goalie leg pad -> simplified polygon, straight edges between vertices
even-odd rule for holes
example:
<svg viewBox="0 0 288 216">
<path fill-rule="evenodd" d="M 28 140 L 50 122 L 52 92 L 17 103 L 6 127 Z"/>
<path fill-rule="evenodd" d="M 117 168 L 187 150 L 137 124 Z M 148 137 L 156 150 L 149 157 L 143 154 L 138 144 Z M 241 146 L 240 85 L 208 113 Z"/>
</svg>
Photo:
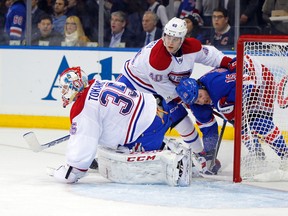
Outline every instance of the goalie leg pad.
<svg viewBox="0 0 288 216">
<path fill-rule="evenodd" d="M 192 168 L 191 153 L 189 149 L 185 154 L 177 154 L 170 151 L 165 151 L 165 154 L 162 154 L 161 160 L 162 160 L 165 172 L 165 180 L 168 185 L 173 186 L 188 186 L 191 184 L 192 176 Z"/>
<path fill-rule="evenodd" d="M 104 177 L 114 182 L 133 184 L 149 184 L 166 183 L 172 186 L 186 186 L 190 184 L 191 180 L 191 154 L 189 150 L 185 155 L 183 153 L 179 154 L 174 153 L 169 150 L 141 152 L 125 153 L 118 153 L 113 150 L 101 147 L 98 150 L 98 155 L 99 173 Z"/>
<path fill-rule="evenodd" d="M 131 153 L 126 151 L 117 151 L 103 147 L 99 147 L 97 152 L 98 156 L 98 160 L 99 172 L 102 176 L 112 181 L 112 182 L 132 184 L 149 184 L 164 183 L 163 178 L 163 171 L 162 165 L 160 160 L 160 156 L 162 152 L 153 151 L 147 152 L 135 152 Z"/>
</svg>

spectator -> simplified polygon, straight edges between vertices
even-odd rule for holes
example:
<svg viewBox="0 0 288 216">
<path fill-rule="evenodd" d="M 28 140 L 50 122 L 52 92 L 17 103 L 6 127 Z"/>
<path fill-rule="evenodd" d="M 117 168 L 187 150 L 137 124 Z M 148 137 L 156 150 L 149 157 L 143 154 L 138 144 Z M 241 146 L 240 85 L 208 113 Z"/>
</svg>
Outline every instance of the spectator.
<svg viewBox="0 0 288 216">
<path fill-rule="evenodd" d="M 44 14 L 40 19 L 37 26 L 38 27 L 38 31 L 35 32 L 32 36 L 31 44 L 33 45 L 48 46 L 60 46 L 63 39 L 63 37 L 60 33 L 53 30 L 53 23 L 52 18 L 50 15 L 46 14 Z"/>
<path fill-rule="evenodd" d="M 46 14 L 45 11 L 44 11 L 38 7 L 38 0 L 31 0 L 31 5 L 32 9 L 31 7 L 32 17 L 32 33 L 36 31 L 37 31 L 38 27 L 37 26 L 39 22 L 41 17 Z"/>
<path fill-rule="evenodd" d="M 186 21 L 187 25 L 187 32 L 186 37 L 192 37 L 198 39 L 203 44 L 205 44 L 207 39 L 206 36 L 205 32 L 203 31 L 199 25 L 198 19 L 197 16 L 194 16 L 194 12 L 192 15 L 186 15 L 183 19 Z"/>
<path fill-rule="evenodd" d="M 260 33 L 260 28 L 258 25 L 257 12 L 258 4 L 259 0 L 241 0 L 240 3 L 240 34 L 253 34 Z M 227 9 L 228 13 L 229 20 L 232 26 L 236 25 L 235 24 L 235 0 L 228 0 L 227 5 L 227 7 L 223 7 Z M 224 1 L 225 0 L 220 1 L 220 6 L 222 6 Z"/>
<path fill-rule="evenodd" d="M 112 47 L 134 47 L 136 38 L 135 38 L 134 34 L 129 31 L 126 27 L 127 23 L 126 19 L 126 15 L 124 12 L 120 11 L 116 11 L 111 14 L 111 19 L 110 24 L 111 28 L 111 32 L 106 32 L 104 42 L 105 42 L 105 46 Z"/>
<path fill-rule="evenodd" d="M 174 8 L 174 16 L 177 17 L 179 8 L 181 3 L 181 0 L 174 0 L 174 6 L 173 4 Z"/>
<path fill-rule="evenodd" d="M 0 45 L 9 45 L 9 37 L 5 31 L 5 21 L 7 12 L 9 7 L 11 6 L 12 2 L 11 0 L 0 0 Z"/>
<path fill-rule="evenodd" d="M 113 1 L 113 4 L 111 8 L 111 13 L 115 12 L 116 11 L 121 11 L 125 13 L 126 15 L 126 29 L 127 29 L 134 34 L 137 39 L 143 31 L 142 26 L 142 19 L 143 15 L 147 8 L 147 4 L 145 1 L 139 0 L 115 0 L 117 1 Z M 143 2 L 145 2 L 145 6 L 143 6 Z"/>
<path fill-rule="evenodd" d="M 0 0 L 0 29 L 3 30 L 4 30 L 5 22 L 5 17 L 7 13 L 8 8 L 6 7 L 5 2 L 7 1 L 3 0 Z"/>
<path fill-rule="evenodd" d="M 79 13 L 80 5 L 78 5 L 79 0 L 68 0 L 68 2 L 67 9 L 65 14 L 67 17 L 72 16 L 77 16 L 81 15 Z"/>
<path fill-rule="evenodd" d="M 196 3 L 196 8 L 199 12 L 200 13 L 203 20 L 204 21 L 203 25 L 206 26 L 212 26 L 212 17 L 213 9 L 219 7 L 219 0 L 197 0 Z"/>
<path fill-rule="evenodd" d="M 65 14 L 67 10 L 68 2 L 68 0 L 56 0 L 53 6 L 53 17 L 52 15 L 54 30 L 64 35 L 64 28 L 67 16 Z"/>
<path fill-rule="evenodd" d="M 285 22 L 281 21 L 277 21 L 275 22 L 270 20 L 271 15 L 273 10 L 283 10 L 287 12 L 288 10 L 288 1 L 286 0 L 265 0 L 265 1 L 262 8 L 263 15 L 262 15 L 264 20 L 271 25 L 271 33 L 274 34 L 288 35 L 288 25 L 287 21 Z"/>
<path fill-rule="evenodd" d="M 213 31 L 210 38 L 207 42 L 207 44 L 212 45 L 221 50 L 232 50 L 234 46 L 234 31 L 231 27 L 229 23 L 228 12 L 225 8 L 217 8 L 213 10 L 212 20 L 213 26 Z"/>
<path fill-rule="evenodd" d="M 38 0 L 38 7 L 46 13 L 47 14 L 51 14 L 49 15 L 53 14 L 53 7 L 55 0 L 51 1 L 53 0 Z"/>
<path fill-rule="evenodd" d="M 163 29 L 164 25 L 165 26 L 169 19 L 168 18 L 167 12 L 165 7 L 156 0 L 147 0 L 148 6 L 149 4 L 148 11 L 152 11 L 158 16 L 159 20 L 157 24 L 157 27 Z"/>
<path fill-rule="evenodd" d="M 24 40 L 25 36 L 26 22 L 26 5 L 23 0 L 14 0 L 10 1 L 12 2 L 11 6 L 10 6 L 6 15 L 5 27 L 5 31 L 8 35 L 10 40 L 16 40 L 20 41 Z"/>
<path fill-rule="evenodd" d="M 65 39 L 63 44 L 61 45 L 72 46 L 86 46 L 88 41 L 89 42 L 90 42 L 89 38 L 85 35 L 80 19 L 76 16 L 71 16 L 66 19 L 64 34 L 65 32 Z"/>
<path fill-rule="evenodd" d="M 266 0 L 259 0 L 259 2 L 257 10 L 257 20 L 258 24 L 261 29 L 262 34 L 267 34 L 271 33 L 269 31 L 269 24 L 263 19 L 263 15 L 262 8 L 265 1 Z"/>
<path fill-rule="evenodd" d="M 85 34 L 90 40 L 94 41 L 98 41 L 98 24 L 99 10 L 99 6 L 96 0 L 78 0 L 77 6 L 78 10 L 78 14 L 77 16 L 79 17 L 83 27 Z M 107 21 L 105 20 L 109 19 L 110 15 L 106 19 L 107 15 L 107 10 L 104 14 L 105 17 L 104 20 L 105 23 L 102 23 L 102 25 L 107 26 Z"/>
<path fill-rule="evenodd" d="M 10 8 L 13 3 L 13 0 L 5 0 L 5 5 L 7 9 L 6 12 L 6 14 L 9 8 Z"/>
<path fill-rule="evenodd" d="M 150 11 L 146 11 L 143 16 L 142 21 L 143 32 L 142 33 L 139 38 L 139 42 L 138 46 L 140 47 L 144 46 L 148 44 L 152 41 L 159 39 L 162 37 L 162 29 L 161 29 L 156 26 L 158 21 L 158 17 L 157 16 L 154 12 Z"/>
</svg>

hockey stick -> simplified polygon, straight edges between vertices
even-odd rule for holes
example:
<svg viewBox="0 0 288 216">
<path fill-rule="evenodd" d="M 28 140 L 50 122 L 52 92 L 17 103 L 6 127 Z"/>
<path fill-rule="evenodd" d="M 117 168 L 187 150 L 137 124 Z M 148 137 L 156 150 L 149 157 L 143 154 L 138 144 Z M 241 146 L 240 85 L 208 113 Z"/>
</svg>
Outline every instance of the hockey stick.
<svg viewBox="0 0 288 216">
<path fill-rule="evenodd" d="M 227 122 L 228 122 L 234 126 L 234 122 L 233 121 L 229 121 L 225 119 L 224 119 L 222 115 L 215 111 L 213 111 L 213 114 L 223 119 L 223 124 L 217 141 L 216 148 L 216 149 L 212 158 L 212 162 L 211 162 L 209 170 L 211 170 L 215 164 L 216 159 L 220 148 L 220 145 L 222 141 L 223 136 L 226 126 Z"/>
<path fill-rule="evenodd" d="M 29 146 L 31 150 L 33 150 L 35 152 L 39 152 L 43 150 L 52 147 L 50 146 L 54 146 L 67 140 L 70 138 L 70 135 L 67 135 L 65 136 L 52 141 L 44 144 L 40 144 L 34 132 L 28 132 L 23 135 L 23 137 Z"/>
</svg>

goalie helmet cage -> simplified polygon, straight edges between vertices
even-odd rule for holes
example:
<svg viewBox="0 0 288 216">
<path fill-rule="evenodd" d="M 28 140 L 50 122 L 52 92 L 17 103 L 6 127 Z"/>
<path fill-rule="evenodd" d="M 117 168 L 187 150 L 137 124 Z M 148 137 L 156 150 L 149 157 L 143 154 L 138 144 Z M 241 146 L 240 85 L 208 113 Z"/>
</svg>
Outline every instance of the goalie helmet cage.
<svg viewBox="0 0 288 216">
<path fill-rule="evenodd" d="M 250 181 L 288 181 L 287 176 L 287 164 L 288 160 L 284 160 L 277 155 L 277 151 L 269 143 L 268 139 L 250 130 L 247 123 L 248 116 L 250 120 L 253 113 L 247 111 L 247 107 L 251 107 L 251 103 L 258 103 L 263 95 L 272 92 L 273 95 L 268 96 L 268 98 L 275 98 L 272 109 L 273 113 L 273 121 L 277 127 L 280 136 L 282 135 L 287 144 L 288 138 L 288 85 L 286 85 L 288 81 L 288 36 L 264 35 L 243 35 L 239 37 L 237 45 L 237 72 L 235 112 L 234 156 L 233 173 L 233 182 Z M 268 88 L 276 89 L 273 91 L 268 91 L 258 92 L 258 98 L 255 93 L 251 98 L 251 89 L 247 91 L 243 84 L 243 72 L 249 70 L 249 64 L 244 64 L 244 60 L 246 55 L 266 66 L 272 73 L 275 80 L 274 85 Z M 265 115 L 270 112 L 262 112 L 262 115 Z M 263 88 L 263 79 L 260 81 Z M 259 149 L 264 151 L 258 153 Z M 266 86 L 270 83 L 266 81 Z M 271 125 L 267 124 L 267 129 Z M 250 99 L 248 103 L 248 95 Z M 244 135 L 248 135 L 249 139 Z M 270 128 L 268 130 L 274 130 Z"/>
</svg>

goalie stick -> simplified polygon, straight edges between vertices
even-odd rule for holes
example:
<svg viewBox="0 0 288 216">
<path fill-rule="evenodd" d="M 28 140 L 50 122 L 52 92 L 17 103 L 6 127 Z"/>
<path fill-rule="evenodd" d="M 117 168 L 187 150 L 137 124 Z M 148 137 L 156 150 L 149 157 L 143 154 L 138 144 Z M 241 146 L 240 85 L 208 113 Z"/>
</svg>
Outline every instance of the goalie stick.
<svg viewBox="0 0 288 216">
<path fill-rule="evenodd" d="M 23 135 L 23 137 L 29 146 L 31 150 L 35 152 L 39 152 L 52 146 L 54 146 L 67 140 L 70 138 L 70 135 L 67 135 L 65 136 L 52 141 L 44 144 L 40 144 L 34 132 L 28 132 Z"/>
</svg>

